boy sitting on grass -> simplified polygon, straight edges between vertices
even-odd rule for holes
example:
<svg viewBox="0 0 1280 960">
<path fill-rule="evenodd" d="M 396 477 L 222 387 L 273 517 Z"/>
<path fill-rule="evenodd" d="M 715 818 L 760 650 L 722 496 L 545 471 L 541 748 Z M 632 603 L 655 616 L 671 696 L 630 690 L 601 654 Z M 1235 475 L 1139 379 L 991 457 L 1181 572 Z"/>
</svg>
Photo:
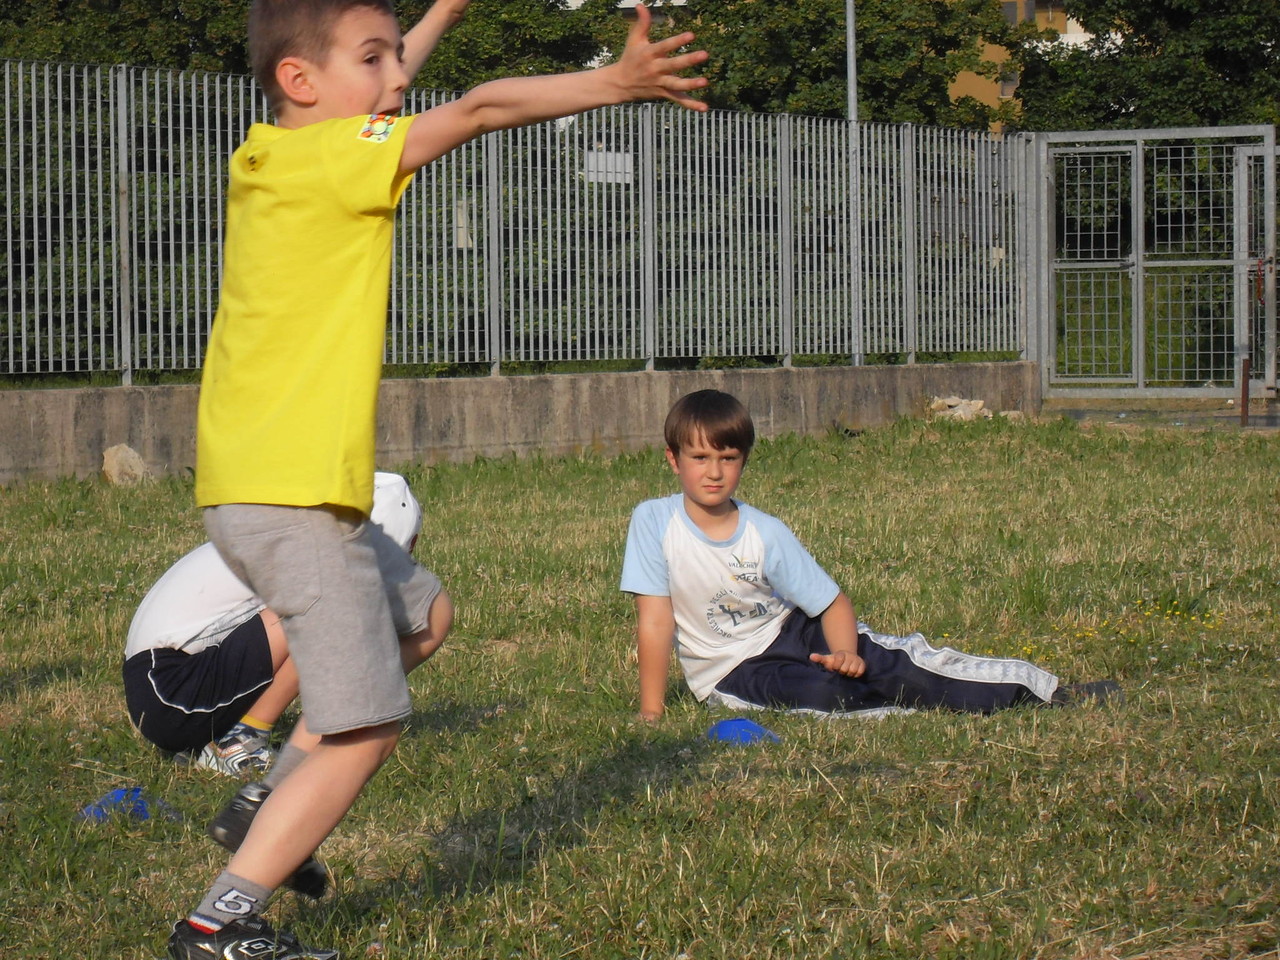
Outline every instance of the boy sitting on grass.
<svg viewBox="0 0 1280 960">
<path fill-rule="evenodd" d="M 859 712 L 882 713 L 926 706 L 983 713 L 1023 704 L 1062 703 L 1119 693 L 1110 681 L 1061 688 L 1055 676 L 1022 660 L 979 657 L 930 646 L 919 633 L 904 638 L 878 634 L 857 621 L 851 602 L 781 521 L 733 498 L 756 437 L 749 413 L 736 398 L 717 390 L 703 390 L 680 397 L 669 413 L 664 426 L 665 456 L 680 483 L 681 493 L 644 502 L 632 512 L 620 588 L 636 596 L 640 716 L 649 723 L 662 717 L 672 650 L 676 648 L 686 682 L 699 702 L 736 709 L 773 709 L 830 714 Z"/>
<path fill-rule="evenodd" d="M 423 629 L 441 582 L 421 566 L 389 576 L 381 569 L 367 520 L 372 503 L 377 398 L 385 339 L 395 207 L 416 170 L 481 135 L 635 100 L 665 98 L 694 110 L 706 107 L 689 95 L 707 81 L 679 75 L 707 58 L 705 52 L 679 53 L 692 34 L 649 42 L 650 14 L 641 6 L 619 62 L 575 74 L 496 80 L 417 116 L 400 117 L 405 91 L 430 48 L 417 27 L 403 39 L 390 0 L 254 0 L 249 13 L 249 48 L 255 76 L 266 93 L 277 123 L 253 125 L 231 159 L 222 287 L 205 361 L 197 420 L 196 498 L 210 539 L 232 572 L 281 618 L 299 680 L 303 716 L 317 743 L 263 800 L 238 795 L 215 820 L 210 832 L 237 851 L 194 910 L 174 927 L 168 946 L 170 958 L 331 960 L 337 951 L 306 949 L 290 934 L 274 931 L 260 916 L 274 890 L 308 860 L 394 749 L 411 703 L 400 655 L 396 624 Z"/>
</svg>

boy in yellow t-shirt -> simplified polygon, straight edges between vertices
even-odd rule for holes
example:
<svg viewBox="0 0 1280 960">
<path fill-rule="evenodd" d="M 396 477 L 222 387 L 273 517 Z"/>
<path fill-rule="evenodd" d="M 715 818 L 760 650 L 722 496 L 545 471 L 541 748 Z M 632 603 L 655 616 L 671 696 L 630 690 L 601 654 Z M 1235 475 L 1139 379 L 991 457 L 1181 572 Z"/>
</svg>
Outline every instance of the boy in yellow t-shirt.
<svg viewBox="0 0 1280 960">
<path fill-rule="evenodd" d="M 390 578 L 379 568 L 365 522 L 372 500 L 375 413 L 388 293 L 394 210 L 414 171 L 483 133 L 541 122 L 612 104 L 663 97 L 692 110 L 706 107 L 690 95 L 706 82 L 680 73 L 706 60 L 705 52 L 682 53 L 691 33 L 649 42 L 650 14 L 641 6 L 619 62 L 577 74 L 497 80 L 414 117 L 399 117 L 404 91 L 447 22 L 460 16 L 466 2 L 441 0 L 403 40 L 389 0 L 254 0 L 248 22 L 253 73 L 267 92 L 277 123 L 254 125 L 231 161 L 223 287 L 206 360 L 198 417 L 196 494 L 210 538 L 228 565 L 283 621 L 299 676 L 304 718 L 319 742 L 264 796 L 239 794 L 210 827 L 215 839 L 238 850 L 196 909 L 175 927 L 168 944 L 173 960 L 207 957 L 333 958 L 336 951 L 304 949 L 290 934 L 274 932 L 260 916 L 270 894 L 310 857 L 393 750 L 410 703 L 396 641 L 398 627 L 425 630 L 451 610 L 436 578 L 418 566 L 410 578 Z"/>
</svg>

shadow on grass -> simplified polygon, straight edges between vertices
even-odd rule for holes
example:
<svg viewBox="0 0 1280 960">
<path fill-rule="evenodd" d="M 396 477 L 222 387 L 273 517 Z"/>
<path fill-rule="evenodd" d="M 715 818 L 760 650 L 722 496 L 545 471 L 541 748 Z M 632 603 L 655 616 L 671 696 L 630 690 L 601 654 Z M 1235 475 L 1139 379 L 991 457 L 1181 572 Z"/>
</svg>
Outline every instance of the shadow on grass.
<svg viewBox="0 0 1280 960">
<path fill-rule="evenodd" d="M 472 701 L 443 701 L 425 710 L 415 710 L 405 722 L 403 738 L 412 738 L 429 733 L 434 734 L 475 731 L 506 714 L 523 708 L 522 702 L 503 699 L 502 703 L 494 703 L 490 705 L 479 704 Z"/>
<path fill-rule="evenodd" d="M 20 670 L 0 673 L 0 702 L 16 699 L 18 692 L 33 692 L 65 681 L 83 678 L 87 673 L 85 659 L 77 657 L 60 662 L 44 664 Z"/>
<path fill-rule="evenodd" d="M 386 883 L 371 885 L 353 897 L 350 906 L 359 913 L 389 899 L 429 896 L 438 900 L 465 896 L 524 876 L 539 860 L 553 851 L 580 845 L 602 819 L 630 804 L 636 798 L 669 790 L 695 781 L 699 764 L 711 747 L 703 738 L 655 740 L 640 733 L 624 737 L 608 754 L 587 761 L 575 772 L 516 801 L 488 806 L 449 821 L 435 834 L 432 855 L 423 858 L 423 869 Z"/>
</svg>

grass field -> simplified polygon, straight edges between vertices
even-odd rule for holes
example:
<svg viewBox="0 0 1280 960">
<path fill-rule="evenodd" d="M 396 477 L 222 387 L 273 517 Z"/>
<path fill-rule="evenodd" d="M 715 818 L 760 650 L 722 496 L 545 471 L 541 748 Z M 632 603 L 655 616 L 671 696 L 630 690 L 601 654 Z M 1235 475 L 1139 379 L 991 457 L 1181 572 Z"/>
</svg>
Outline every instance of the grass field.
<svg viewBox="0 0 1280 960">
<path fill-rule="evenodd" d="M 849 592 L 862 618 L 884 633 L 914 631 L 973 652 L 1025 656 L 1071 680 L 1116 677 L 1128 693 L 1121 707 L 1011 711 L 985 718 L 928 712 L 870 722 L 764 715 L 782 742 L 749 748 L 712 744 L 703 735 L 714 717 L 679 693 L 660 727 L 636 724 L 630 602 L 616 590 L 627 516 L 636 501 L 675 490 L 657 452 L 609 459 L 501 460 L 405 470 L 427 513 L 419 556 L 443 577 L 459 608 L 452 642 L 412 679 L 416 709 L 397 753 L 321 851 L 337 877 L 339 895 L 316 905 L 282 894 L 267 916 L 307 941 L 356 957 L 672 960 L 830 958 L 1233 958 L 1277 955 L 1280 575 L 1280 435 L 1080 427 L 1067 420 L 1041 423 L 902 424 L 857 435 L 765 442 L 752 457 L 741 496 L 784 518 Z M 189 480 L 168 479 L 125 490 L 74 480 L 0 488 L 0 955 L 6 958 L 148 958 L 160 955 L 169 924 L 193 905 L 224 861 L 202 827 L 234 788 L 225 778 L 172 766 L 133 734 L 124 714 L 117 671 L 134 605 L 167 565 L 203 538 Z M 133 783 L 169 802 L 184 818 L 77 823 L 76 811 L 111 789 Z"/>
</svg>

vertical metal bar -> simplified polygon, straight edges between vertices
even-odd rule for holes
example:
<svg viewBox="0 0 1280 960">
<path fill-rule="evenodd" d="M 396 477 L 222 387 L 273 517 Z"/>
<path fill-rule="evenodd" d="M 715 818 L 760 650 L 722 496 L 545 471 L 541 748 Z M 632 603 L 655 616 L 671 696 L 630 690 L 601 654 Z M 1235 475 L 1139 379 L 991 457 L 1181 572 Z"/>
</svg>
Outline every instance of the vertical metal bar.
<svg viewBox="0 0 1280 960">
<path fill-rule="evenodd" d="M 1277 311 L 1276 307 L 1277 285 L 1276 271 L 1277 249 L 1277 191 L 1276 174 L 1280 156 L 1277 152 L 1275 127 L 1267 126 L 1263 132 L 1262 154 L 1263 194 L 1260 214 L 1263 228 L 1263 245 L 1258 266 L 1263 275 L 1263 329 L 1264 333 L 1262 378 L 1264 390 L 1274 394 L 1277 387 Z"/>
<path fill-rule="evenodd" d="M 36 265 L 35 258 L 28 253 L 28 215 L 29 209 L 27 174 L 28 161 L 27 150 L 19 148 L 18 176 L 20 207 L 18 237 L 20 271 L 28 286 L 34 285 Z M 20 303 L 23 367 L 24 372 L 38 367 L 38 359 L 31 356 L 32 350 L 38 354 L 39 346 L 38 331 L 33 330 L 34 318 L 29 311 L 30 296 L 22 295 Z M 31 102 L 26 115 L 22 117 L 21 129 L 32 129 L 38 112 L 35 102 L 36 94 L 35 66 L 29 66 L 22 74 L 25 84 L 19 83 L 19 95 L 25 107 L 28 90 Z"/>
<path fill-rule="evenodd" d="M 499 375 L 502 356 L 501 345 L 501 331 L 503 319 L 502 299 L 504 246 L 502 239 L 502 180 L 501 163 L 502 133 L 491 133 L 482 138 L 483 156 L 485 167 L 486 232 L 486 261 L 485 265 L 486 293 L 486 346 L 485 355 L 490 364 L 490 373 L 495 376 Z"/>
<path fill-rule="evenodd" d="M 206 316 L 210 308 L 207 295 L 207 284 L 210 273 L 210 222 L 214 219 L 209 210 L 210 171 L 220 154 L 216 128 L 211 129 L 211 118 L 217 116 L 211 99 L 216 97 L 218 85 L 214 76 L 204 75 L 200 87 L 201 147 L 194 152 L 193 161 L 191 209 L 196 220 L 192 227 L 198 246 L 197 262 L 193 265 L 193 295 L 191 324 L 192 328 L 193 349 L 185 364 L 188 369 L 198 364 L 203 351 L 203 329 Z"/>
<path fill-rule="evenodd" d="M 1010 231 L 1005 245 L 1006 257 L 1005 263 L 1012 273 L 1015 290 L 1013 304 L 1015 323 L 1015 345 L 1021 359 L 1037 359 L 1040 355 L 1034 335 L 1048 321 L 1038 305 L 1039 269 L 1048 266 L 1046 252 L 1042 245 L 1042 226 L 1047 220 L 1042 179 L 1035 175 L 1037 156 L 1035 135 L 1019 134 L 1011 158 L 1013 165 L 1009 187 L 1014 191 L 1013 198 L 1022 197 L 1031 202 L 1011 205 L 1009 221 Z M 1037 255 L 1037 259 L 1028 263 L 1027 256 Z M 1010 248 L 1017 259 L 1008 260 Z M 1041 360 L 1041 376 L 1045 372 Z"/>
<path fill-rule="evenodd" d="M 710 268 L 710 283 L 699 286 L 697 302 L 698 310 L 689 331 L 686 347 L 693 356 L 715 354 L 716 343 L 711 338 L 710 326 L 717 322 L 726 327 L 732 322 L 727 301 L 721 290 L 725 283 L 724 263 L 719 241 L 717 182 L 717 154 L 722 148 L 723 131 L 726 125 L 722 116 L 716 118 L 714 142 L 705 144 L 700 158 L 706 190 L 698 197 L 699 215 L 709 229 L 705 235 L 707 262 Z M 717 307 L 724 312 L 719 318 L 712 313 Z"/>
<path fill-rule="evenodd" d="M 708 158 L 707 166 L 710 185 L 706 197 L 710 206 L 708 222 L 714 224 L 710 244 L 712 259 L 716 266 L 716 284 L 710 288 L 713 297 L 700 325 L 702 351 L 715 355 L 725 356 L 731 351 L 727 345 L 733 341 L 737 318 L 736 314 L 737 298 L 731 262 L 728 258 L 725 216 L 724 156 L 731 147 L 733 117 L 727 115 L 718 126 L 721 134 L 720 140 Z M 716 315 L 717 307 L 724 312 L 722 318 Z"/>
<path fill-rule="evenodd" d="M 547 360 L 564 360 L 573 358 L 576 351 L 566 342 L 573 327 L 572 311 L 574 304 L 572 292 L 562 280 L 565 246 L 560 233 L 561 213 L 557 201 L 561 199 L 561 184 L 565 163 L 563 155 L 550 154 L 551 160 L 541 161 L 531 155 L 529 159 L 530 179 L 542 200 L 543 215 L 538 218 L 537 225 L 542 234 L 539 247 L 547 252 L 540 258 L 543 266 L 545 295 L 539 319 L 544 329 L 542 355 Z M 550 167 L 548 181 L 551 189 L 538 189 L 534 168 L 542 163 Z M 536 128 L 545 146 L 551 148 L 550 130 L 554 128 L 554 123 L 545 123 Z M 576 257 L 572 262 L 570 273 L 581 266 Z"/>
<path fill-rule="evenodd" d="M 1250 373 L 1252 354 L 1252 333 L 1254 302 L 1249 238 L 1251 196 L 1249 175 L 1253 150 L 1249 147 L 1236 146 L 1233 151 L 1232 176 L 1232 203 L 1233 209 L 1232 242 L 1233 276 L 1232 288 L 1234 346 L 1232 370 L 1235 386 L 1242 402 L 1241 416 L 1247 423 Z"/>
<path fill-rule="evenodd" d="M 125 320 L 133 347 L 131 362 L 137 367 L 142 357 L 138 342 L 134 337 L 138 324 L 135 318 L 141 316 L 150 317 L 155 308 L 152 297 L 153 249 L 153 196 L 155 173 L 152 154 L 155 134 L 150 122 L 155 113 L 152 98 L 153 91 L 148 69 L 138 69 L 138 103 L 134 105 L 133 118 L 136 122 L 135 143 L 136 152 L 132 155 L 132 234 L 130 238 L 134 260 L 132 291 L 133 309 Z"/>
<path fill-rule="evenodd" d="M 792 198 L 788 206 L 793 223 L 793 237 L 790 245 L 792 264 L 792 322 L 788 325 L 793 331 L 789 352 L 784 342 L 784 363 L 788 353 L 810 353 L 809 345 L 822 325 L 820 306 L 813 301 L 811 284 L 815 265 L 813 253 L 823 220 L 820 199 L 814 196 L 812 186 L 814 175 L 822 175 L 823 159 L 820 147 L 820 133 L 808 119 L 796 117 L 792 122 L 793 142 L 790 152 L 783 157 L 792 181 Z"/>
<path fill-rule="evenodd" d="M 11 278 L 4 291 L 5 305 L 5 336 L 4 345 L 5 361 L 2 372 L 8 373 L 16 371 L 15 356 L 15 327 L 14 290 L 17 284 L 13 282 L 14 248 L 13 214 L 15 201 L 20 201 L 20 197 L 13 189 L 12 170 L 14 163 L 12 132 L 14 126 L 11 111 L 13 100 L 12 72 L 18 67 L 13 61 L 0 60 L 0 69 L 3 73 L 5 98 L 1 118 L 3 123 L 2 130 L 8 160 L 4 166 L 5 213 L 4 254 L 7 275 Z"/>
<path fill-rule="evenodd" d="M 1041 318 L 1039 328 L 1044 333 L 1041 345 L 1043 391 L 1048 393 L 1051 381 L 1057 376 L 1060 361 L 1058 339 L 1056 334 L 1058 308 L 1057 285 L 1059 275 L 1056 238 L 1057 234 L 1058 212 L 1056 203 L 1058 174 L 1058 153 L 1050 148 L 1050 138 L 1043 134 L 1036 137 L 1038 145 L 1036 174 L 1043 218 L 1036 232 L 1036 248 L 1045 251 L 1037 271 L 1040 281 L 1038 292 L 1038 314 Z"/>
<path fill-rule="evenodd" d="M 20 332 L 22 328 L 19 318 L 15 317 L 15 288 L 19 285 L 13 282 L 14 266 L 16 260 L 14 240 L 14 207 L 21 204 L 21 192 L 14 189 L 13 174 L 15 153 L 14 148 L 13 129 L 20 129 L 20 123 L 15 122 L 12 109 L 15 99 L 13 89 L 13 74 L 20 68 L 16 62 L 0 59 L 0 70 L 3 70 L 5 99 L 3 109 L 3 132 L 8 160 L 4 165 L 5 215 L 4 251 L 8 276 L 11 278 L 5 289 L 5 314 L 6 328 L 4 373 L 19 371 L 15 356 L 15 327 Z"/>
<path fill-rule="evenodd" d="M 734 265 L 733 254 L 732 195 L 728 178 L 728 157 L 734 148 L 735 118 L 728 116 L 723 126 L 724 135 L 714 156 L 713 170 L 714 188 L 710 195 L 714 198 L 717 226 L 716 247 L 721 279 L 721 302 L 727 305 L 727 321 L 722 328 L 717 327 L 714 311 L 710 314 L 704 332 L 714 354 L 722 356 L 732 356 L 741 335 L 741 288 Z M 717 337 L 714 332 L 723 328 L 725 335 Z"/>
<path fill-rule="evenodd" d="M 1263 372 L 1263 387 L 1273 394 L 1277 387 L 1277 311 L 1276 307 L 1277 287 L 1276 267 L 1277 253 L 1277 193 L 1276 172 L 1280 157 L 1277 153 L 1275 128 L 1269 125 L 1263 132 L 1263 200 L 1261 214 L 1263 221 L 1263 246 L 1259 267 L 1263 272 L 1263 327 L 1264 331 Z"/>
<path fill-rule="evenodd" d="M 171 248 L 175 254 L 170 263 L 171 285 L 177 288 L 171 305 L 177 314 L 176 323 L 180 324 L 182 360 L 175 358 L 175 366 L 184 365 L 190 350 L 190 317 L 188 255 L 191 245 L 189 236 L 187 211 L 188 205 L 189 174 L 185 155 L 193 139 L 191 101 L 188 89 L 194 78 L 172 73 L 168 74 L 171 94 L 175 85 L 181 94 L 176 111 L 179 118 L 178 128 L 170 144 L 170 168 L 174 169 L 176 156 L 176 175 L 172 177 L 170 216 L 177 219 L 177 229 L 171 232 Z M 173 276 L 175 260 L 178 264 L 177 277 Z"/>
<path fill-rule="evenodd" d="M 778 242 L 780 255 L 777 268 L 780 275 L 779 299 L 780 303 L 779 317 L 783 367 L 792 366 L 795 339 L 794 328 L 796 320 L 795 298 L 796 291 L 795 233 L 792 177 L 795 166 L 792 124 L 789 116 L 783 115 L 778 118 L 777 155 L 777 208 L 779 220 Z"/>
<path fill-rule="evenodd" d="M 115 142 L 116 162 L 116 234 L 113 245 L 116 252 L 117 298 L 115 317 L 122 383 L 127 386 L 132 384 L 134 367 L 132 329 L 133 300 L 132 296 L 133 246 L 131 208 L 132 194 L 130 181 L 132 165 L 131 150 L 132 144 L 129 93 L 129 67 L 117 66 L 112 69 L 115 90 L 116 128 Z"/>
<path fill-rule="evenodd" d="M 1145 210 L 1145 172 L 1147 149 L 1146 140 L 1138 139 L 1129 152 L 1131 168 L 1131 229 L 1133 252 L 1131 285 L 1132 309 L 1133 374 L 1138 388 L 1145 388 L 1148 377 L 1146 366 L 1146 317 L 1145 300 L 1147 267 L 1144 230 Z"/>
<path fill-rule="evenodd" d="M 521 334 L 527 327 L 530 296 L 516 294 L 521 289 L 527 290 L 533 280 L 527 256 L 528 238 L 528 210 L 524 187 L 524 169 L 521 159 L 525 131 L 518 128 L 498 135 L 504 151 L 504 178 L 501 190 L 509 196 L 507 217 L 504 226 L 511 230 L 504 247 L 503 268 L 508 271 L 502 287 L 505 300 L 503 307 L 506 323 L 494 331 L 503 359 L 514 362 L 527 360 L 527 341 Z"/>
<path fill-rule="evenodd" d="M 1047 347 L 1053 327 L 1047 292 L 1047 280 L 1052 270 L 1049 247 L 1046 242 L 1051 218 L 1049 210 L 1051 193 L 1048 185 L 1047 166 L 1042 155 L 1047 146 L 1037 134 L 1020 135 L 1015 156 L 1017 166 L 1015 183 L 1020 186 L 1019 195 L 1031 201 L 1021 206 L 1015 224 L 1016 233 L 1013 239 L 1017 275 L 1023 279 L 1018 304 L 1021 318 L 1019 346 L 1022 358 L 1038 362 L 1042 395 L 1047 391 L 1051 359 Z"/>
<path fill-rule="evenodd" d="M 487 282 L 488 218 L 486 211 L 489 200 L 484 188 L 486 148 L 483 143 L 471 143 L 466 148 L 470 157 L 468 191 L 472 201 L 469 205 L 479 220 L 481 213 L 485 213 L 483 231 L 483 246 L 473 253 L 469 287 L 469 294 L 476 307 L 475 312 L 468 311 L 469 320 L 465 344 L 469 361 L 476 361 L 486 356 L 487 323 L 481 323 L 480 318 L 488 308 L 485 292 Z"/>
<path fill-rule="evenodd" d="M 919 320 L 918 289 L 920 281 L 920 267 L 918 257 L 918 246 L 920 183 L 917 168 L 918 132 L 914 124 L 904 124 L 901 130 L 902 146 L 902 169 L 901 220 L 903 232 L 903 249 L 902 270 L 904 341 L 902 347 L 907 354 L 907 363 L 914 363 L 917 349 Z"/>
<path fill-rule="evenodd" d="M 842 209 L 843 229 L 849 241 L 850 274 L 856 266 L 860 279 L 856 290 L 849 291 L 852 298 L 847 315 L 851 324 L 855 356 L 850 358 L 856 364 L 860 358 L 855 355 L 861 347 L 861 362 L 865 364 L 868 354 L 874 352 L 873 324 L 876 319 L 876 306 L 880 269 L 884 266 L 883 234 L 888 220 L 879 216 L 881 147 L 877 126 L 866 123 L 859 134 L 859 195 L 855 204 L 851 175 L 847 175 L 843 185 L 846 199 Z M 863 230 L 863 218 L 869 225 Z M 852 249 L 856 238 L 857 250 Z"/>
<path fill-rule="evenodd" d="M 866 359 L 865 327 L 863 302 L 864 294 L 863 265 L 864 261 L 862 184 L 864 177 L 864 164 L 862 145 L 862 126 L 856 115 L 856 104 L 854 114 L 846 118 L 849 125 L 847 155 L 847 188 L 846 221 L 851 268 L 849 272 L 852 281 L 848 314 L 852 333 L 852 350 L 850 360 L 853 365 L 863 365 Z"/>
<path fill-rule="evenodd" d="M 112 226 L 115 218 L 109 145 L 114 136 L 114 124 L 115 118 L 111 93 L 112 73 L 104 68 L 95 68 L 95 102 L 98 106 L 94 126 L 94 153 L 100 159 L 94 168 L 92 181 L 95 195 L 92 211 L 96 236 L 96 290 L 88 309 L 88 322 L 94 325 L 105 367 L 112 362 L 108 354 L 108 330 L 113 298 L 110 259 L 113 255 Z"/>
<path fill-rule="evenodd" d="M 54 183 L 48 183 L 45 193 L 50 203 L 56 203 L 56 211 L 51 211 L 48 222 L 51 226 L 56 223 L 56 229 L 50 229 L 50 242 L 56 245 L 56 272 L 54 268 L 54 257 L 50 257 L 50 286 L 57 289 L 58 304 L 56 310 L 60 335 L 60 348 L 64 356 L 75 355 L 77 368 L 83 365 L 92 371 L 93 363 L 92 356 L 84 363 L 80 358 L 80 332 L 74 318 L 68 311 L 67 285 L 70 279 L 67 263 L 68 246 L 74 250 L 75 242 L 71 216 L 68 212 L 67 198 L 62 195 L 62 184 L 58 182 L 55 196 Z M 70 147 L 64 115 L 64 102 L 67 92 L 64 81 L 70 67 L 56 69 L 56 83 L 53 107 L 46 115 L 54 117 L 57 131 L 54 141 L 56 155 L 52 169 L 59 172 L 53 177 L 60 182 L 60 174 L 67 169 L 67 156 L 63 149 Z M 50 300 L 52 306 L 53 294 L 51 289 Z"/>
<path fill-rule="evenodd" d="M 38 289 L 42 291 L 42 299 L 45 311 L 43 339 L 50 362 L 60 360 L 63 370 L 70 370 L 64 349 L 60 350 L 55 349 L 56 338 L 55 329 L 56 325 L 52 291 L 56 283 L 52 274 L 55 256 L 53 236 L 52 190 L 47 182 L 43 184 L 41 174 L 45 168 L 43 164 L 33 164 L 32 175 L 32 186 L 35 197 L 44 202 L 36 207 L 42 207 L 41 215 L 43 243 L 37 245 L 37 257 L 40 264 Z M 43 102 L 40 114 L 46 117 L 53 115 L 50 103 L 51 65 L 47 63 L 43 65 L 43 80 L 42 84 Z M 42 134 L 43 156 L 49 158 L 52 152 L 51 130 L 52 124 L 43 124 Z"/>
<path fill-rule="evenodd" d="M 989 264 L 989 254 L 997 234 L 996 222 L 1001 212 L 1000 198 L 994 186 L 994 177 L 996 168 L 990 136 L 973 134 L 970 138 L 972 152 L 970 164 L 966 172 L 967 194 L 963 201 L 966 208 L 963 217 L 966 261 L 963 276 L 968 290 L 967 301 L 970 305 L 969 340 L 978 344 L 978 350 L 994 350 L 1005 307 L 1004 298 L 986 284 L 991 275 L 982 269 Z M 984 309 L 984 303 L 991 303 L 991 309 Z"/>
<path fill-rule="evenodd" d="M 645 104 L 639 108 L 640 130 L 640 157 L 634 174 L 640 183 L 640 305 L 643 353 L 646 370 L 654 370 L 657 353 L 657 236 L 656 185 L 657 169 L 655 117 L 657 107 L 653 104 Z"/>
<path fill-rule="evenodd" d="M 577 143 L 550 142 L 558 159 L 551 211 L 555 222 L 553 233 L 558 249 L 553 262 L 560 265 L 553 272 L 564 308 L 559 337 L 560 348 L 568 358 L 576 360 L 600 357 L 604 330 L 609 321 L 608 294 L 616 278 L 605 278 L 598 270 L 599 258 L 611 254 L 613 233 L 608 227 L 616 223 L 611 215 L 615 201 L 615 184 L 604 184 L 595 203 L 601 217 L 592 227 L 601 241 L 586 248 L 573 244 L 567 239 L 574 213 L 579 208 L 586 184 L 585 178 L 579 180 L 576 175 L 581 168 L 582 156 Z M 602 110 L 589 115 L 596 129 L 602 128 Z"/>
<path fill-rule="evenodd" d="M 555 223 L 552 235 L 562 249 L 555 259 L 563 265 L 555 275 L 560 299 L 571 314 L 572 322 L 562 323 L 559 338 L 567 358 L 582 359 L 599 355 L 602 328 L 607 321 L 608 293 L 615 279 L 597 272 L 598 260 L 602 253 L 607 254 L 613 233 L 605 226 L 617 223 L 613 218 L 614 187 L 611 169 L 599 183 L 591 184 L 586 176 L 579 179 L 576 191 L 568 189 L 578 163 L 585 162 L 585 150 L 580 154 L 577 148 L 569 147 L 559 153 L 562 161 L 554 181 L 556 191 L 564 190 L 564 198 L 573 204 L 573 217 L 564 217 L 564 202 L 552 202 Z M 589 130 L 611 160 L 616 154 L 618 143 L 603 130 L 602 111 L 594 111 L 579 118 L 585 132 Z M 563 235 L 574 221 L 585 224 L 589 242 L 566 242 Z M 580 142 L 585 144 L 589 138 L 583 136 Z"/>
</svg>

